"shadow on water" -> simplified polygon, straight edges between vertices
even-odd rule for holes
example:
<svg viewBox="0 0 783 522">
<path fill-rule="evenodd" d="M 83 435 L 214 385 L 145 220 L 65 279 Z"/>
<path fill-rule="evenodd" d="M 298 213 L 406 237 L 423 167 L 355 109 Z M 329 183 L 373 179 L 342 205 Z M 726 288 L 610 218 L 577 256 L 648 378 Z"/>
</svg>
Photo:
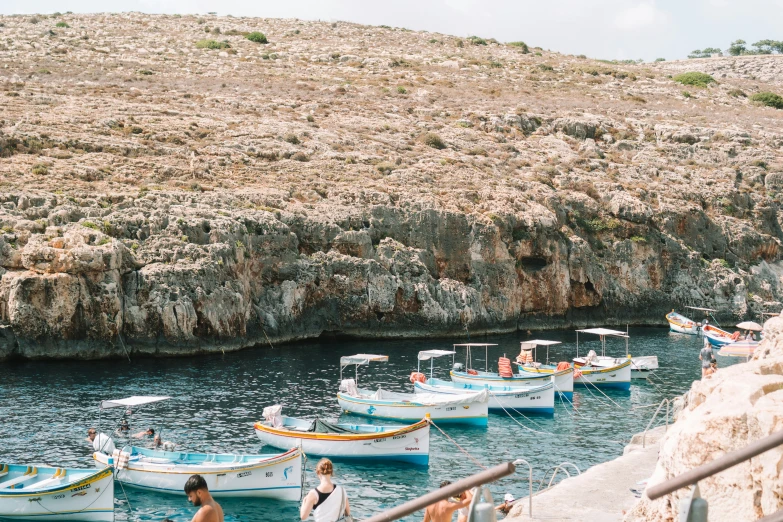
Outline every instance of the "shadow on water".
<svg viewBox="0 0 783 522">
<path fill-rule="evenodd" d="M 360 386 L 410 392 L 409 373 L 416 369 L 419 349 L 449 349 L 454 340 L 397 340 L 393 341 L 311 342 L 253 349 L 235 353 L 184 358 L 99 361 L 13 362 L 0 365 L 0 462 L 47 463 L 81 468 L 92 466 L 91 451 L 85 440 L 87 427 L 97 425 L 99 400 L 134 395 L 169 395 L 175 398 L 133 414 L 132 428 L 139 431 L 151 426 L 187 451 L 266 453 L 276 450 L 262 447 L 251 428 L 265 405 L 282 404 L 284 415 L 337 419 L 341 414 L 335 398 L 339 379 L 339 356 L 357 353 L 389 354 L 390 361 L 359 369 Z M 513 416 L 491 413 L 487 430 L 446 425 L 442 429 L 473 457 L 486 466 L 523 457 L 534 465 L 536 480 L 541 478 L 546 470 L 566 460 L 583 469 L 619 456 L 632 434 L 643 430 L 655 408 L 638 408 L 684 392 L 700 374 L 698 356 L 701 340 L 656 328 L 631 329 L 630 351 L 634 355 L 658 355 L 661 368 L 651 383 L 634 383 L 630 392 L 577 388 L 572 405 L 558 401 L 554 416 Z M 336 480 L 348 487 L 353 513 L 363 518 L 437 488 L 442 480 L 456 480 L 480 470 L 473 460 L 440 433 L 432 429 L 430 467 L 387 464 L 335 462 Z M 184 498 L 126 489 L 131 511 L 119 486 L 116 490 L 117 520 L 189 520 L 195 511 Z M 283 503 L 260 499 L 223 499 L 227 520 L 298 520 L 298 503 Z M 480 341 L 499 344 L 490 350 L 490 369 L 495 369 L 499 355 L 516 356 L 525 333 L 481 337 Z M 575 335 L 569 331 L 538 332 L 535 336 L 564 342 L 550 350 L 551 361 L 567 360 L 575 355 Z M 493 494 L 523 496 L 527 492 L 526 471 L 492 485 Z M 452 360 L 443 358 L 435 362 L 435 376 L 447 379 Z M 582 355 L 590 348 L 600 352 L 600 344 L 580 337 L 579 350 Z M 307 461 L 308 488 L 316 485 L 314 471 L 316 457 Z M 625 355 L 624 342 L 608 342 L 609 354 Z M 474 366 L 483 370 L 484 357 L 474 357 Z M 363 417 L 343 416 L 339 419 L 367 422 Z M 738 361 L 719 358 L 719 364 L 727 365 Z M 464 363 L 464 352 L 459 351 L 456 360 Z M 543 360 L 546 351 L 539 351 L 538 359 Z M 103 429 L 111 427 L 104 416 Z M 112 411 L 113 424 L 120 418 Z"/>
</svg>

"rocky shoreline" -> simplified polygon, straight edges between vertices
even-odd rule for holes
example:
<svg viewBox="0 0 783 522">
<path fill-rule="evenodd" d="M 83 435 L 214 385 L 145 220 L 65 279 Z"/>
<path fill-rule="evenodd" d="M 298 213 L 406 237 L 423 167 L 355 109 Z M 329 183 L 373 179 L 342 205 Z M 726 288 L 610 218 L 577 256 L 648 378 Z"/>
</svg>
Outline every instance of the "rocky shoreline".
<svg viewBox="0 0 783 522">
<path fill-rule="evenodd" d="M 783 307 L 780 210 L 783 181 L 783 136 L 775 109 L 755 106 L 737 94 L 775 87 L 783 76 L 783 61 L 768 57 L 692 62 L 716 75 L 717 83 L 687 92 L 671 77 L 691 62 L 644 64 L 608 63 L 491 41 L 353 24 L 225 17 L 161 16 L 132 13 L 46 17 L 0 17 L 4 49 L 0 63 L 0 358 L 90 358 L 208 353 L 323 336 L 367 338 L 432 337 L 592 325 L 660 325 L 669 310 L 691 304 L 719 309 L 719 318 L 741 319 Z M 262 28 L 270 44 L 251 43 L 242 35 Z M 204 38 L 213 38 L 223 50 L 203 48 Z"/>
</svg>

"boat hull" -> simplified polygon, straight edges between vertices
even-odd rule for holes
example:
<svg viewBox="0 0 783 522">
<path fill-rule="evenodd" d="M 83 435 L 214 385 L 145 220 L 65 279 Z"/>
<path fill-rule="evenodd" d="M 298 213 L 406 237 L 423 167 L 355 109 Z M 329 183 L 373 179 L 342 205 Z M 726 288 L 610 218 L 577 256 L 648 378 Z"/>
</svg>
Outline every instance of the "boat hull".
<svg viewBox="0 0 783 522">
<path fill-rule="evenodd" d="M 702 332 L 704 336 L 712 346 L 721 347 L 737 341 L 731 334 L 723 330 L 712 325 L 705 325 Z"/>
<path fill-rule="evenodd" d="M 421 421 L 413 425 L 401 428 L 397 426 L 361 426 L 362 429 L 376 428 L 376 433 L 337 434 L 331 433 L 303 433 L 272 427 L 259 422 L 255 423 L 255 432 L 259 439 L 266 444 L 279 448 L 300 446 L 307 455 L 328 457 L 338 459 L 347 459 L 406 462 L 418 465 L 429 465 L 429 422 Z"/>
<path fill-rule="evenodd" d="M 302 478 L 302 454 L 301 449 L 296 448 L 279 455 L 262 455 L 260 461 L 231 464 L 217 462 L 198 464 L 182 464 L 175 458 L 180 452 L 151 452 L 166 456 L 136 461 L 131 459 L 124 468 L 116 470 L 116 480 L 127 486 L 154 492 L 182 495 L 185 483 L 192 474 L 200 474 L 206 479 L 210 493 L 216 497 L 257 497 L 296 501 L 301 498 Z M 94 459 L 100 464 L 115 466 L 115 458 L 101 453 L 94 453 Z M 163 462 L 169 457 L 169 462 Z"/>
<path fill-rule="evenodd" d="M 481 427 L 487 427 L 488 411 L 488 403 L 487 399 L 459 404 L 425 404 L 412 402 L 377 400 L 361 396 L 355 397 L 341 392 L 337 394 L 338 403 L 344 412 L 386 420 L 391 420 L 408 423 L 414 423 L 428 416 L 438 424 L 462 424 Z"/>
<path fill-rule="evenodd" d="M 671 331 L 684 334 L 693 335 L 697 335 L 699 332 L 699 327 L 695 322 L 673 311 L 666 315 Z"/>
<path fill-rule="evenodd" d="M 618 366 L 604 367 L 580 367 L 576 369 L 582 374 L 574 378 L 574 385 L 582 387 L 594 387 L 606 389 L 615 389 L 625 391 L 630 390 L 631 376 L 631 361 L 627 360 Z"/>
<path fill-rule="evenodd" d="M 474 392 L 478 389 L 487 389 L 490 394 L 488 406 L 489 411 L 499 413 L 509 413 L 513 411 L 524 413 L 552 415 L 554 411 L 555 388 L 552 382 L 543 386 L 527 388 L 498 386 L 494 387 L 489 386 L 485 388 L 467 383 L 456 383 L 432 379 L 426 383 L 415 382 L 415 392 L 438 393 L 449 395 L 455 395 Z M 431 384 L 430 381 L 438 382 L 440 384 Z"/>
<path fill-rule="evenodd" d="M 95 471 L 91 470 L 65 470 L 69 473 L 85 473 L 85 478 L 65 484 L 27 491 L 22 488 L 0 490 L 0 518 L 11 520 L 80 521 L 91 522 L 114 521 L 114 490 L 113 473 L 109 467 Z M 57 468 L 37 468 L 39 473 L 43 470 L 51 470 L 53 474 Z"/>
<path fill-rule="evenodd" d="M 465 372 L 450 371 L 451 380 L 456 383 L 465 383 L 478 385 L 524 387 L 531 387 L 542 386 L 548 383 L 554 373 L 555 379 L 555 391 L 569 400 L 573 400 L 573 388 L 574 384 L 573 373 L 573 367 L 559 372 L 553 369 L 546 369 L 542 368 L 522 371 L 510 378 L 501 377 L 498 373 L 480 372 L 476 375 L 472 375 Z"/>
</svg>

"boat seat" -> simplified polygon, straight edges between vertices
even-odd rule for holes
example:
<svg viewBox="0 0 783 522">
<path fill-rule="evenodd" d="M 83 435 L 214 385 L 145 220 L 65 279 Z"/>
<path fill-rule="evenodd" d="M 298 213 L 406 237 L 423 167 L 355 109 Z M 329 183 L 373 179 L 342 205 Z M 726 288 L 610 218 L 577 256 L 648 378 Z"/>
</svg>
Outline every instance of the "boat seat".
<svg viewBox="0 0 783 522">
<path fill-rule="evenodd" d="M 22 489 L 39 489 L 50 486 L 58 484 L 64 477 L 52 477 L 26 486 Z"/>
<path fill-rule="evenodd" d="M 33 478 L 37 476 L 37 471 L 33 473 L 28 475 L 27 474 L 5 482 L 0 483 L 0 490 L 12 488 L 16 485 L 24 482 Z"/>
</svg>

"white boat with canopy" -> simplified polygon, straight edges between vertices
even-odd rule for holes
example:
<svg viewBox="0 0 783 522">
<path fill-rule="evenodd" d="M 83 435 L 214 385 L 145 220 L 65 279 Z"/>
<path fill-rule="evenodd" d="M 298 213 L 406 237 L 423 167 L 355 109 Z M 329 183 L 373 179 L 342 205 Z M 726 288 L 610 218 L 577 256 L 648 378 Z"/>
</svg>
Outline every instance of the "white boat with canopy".
<svg viewBox="0 0 783 522">
<path fill-rule="evenodd" d="M 522 387 L 536 387 L 546 385 L 554 378 L 555 392 L 569 400 L 573 399 L 573 374 L 574 370 L 570 365 L 566 368 L 550 373 L 542 373 L 520 372 L 516 374 L 511 373 L 503 376 L 498 372 L 488 372 L 488 348 L 497 344 L 477 343 L 454 344 L 455 348 L 466 348 L 466 362 L 464 367 L 459 363 L 455 364 L 454 369 L 450 373 L 452 382 L 479 385 Z M 480 371 L 472 368 L 472 351 L 476 348 L 485 348 L 485 371 Z"/>
<path fill-rule="evenodd" d="M 369 354 L 359 354 L 340 358 L 340 392 L 336 395 L 341 408 L 345 412 L 371 417 L 409 423 L 414 423 L 428 416 L 437 423 L 450 423 L 483 426 L 487 426 L 489 393 L 485 390 L 474 394 L 455 396 L 446 396 L 435 394 L 420 394 L 392 392 L 381 389 L 374 391 L 358 388 L 355 379 L 343 379 L 343 368 L 352 365 L 356 366 L 356 377 L 358 381 L 358 367 L 374 362 L 388 361 L 388 356 Z"/>
<path fill-rule="evenodd" d="M 433 362 L 435 358 L 451 355 L 453 364 L 453 359 L 456 352 L 452 350 L 425 350 L 418 353 L 419 368 L 422 361 L 430 360 L 430 378 L 428 379 L 419 371 L 412 374 L 410 378 L 414 385 L 414 393 L 419 394 L 430 393 L 452 395 L 469 394 L 484 390 L 489 392 L 489 402 L 488 407 L 490 411 L 514 411 L 522 413 L 554 414 L 554 383 L 550 382 L 541 386 L 527 388 L 502 386 L 492 386 L 485 384 L 458 383 L 433 378 Z"/>
<path fill-rule="evenodd" d="M 301 498 L 303 457 L 301 448 L 295 448 L 280 454 L 241 455 L 237 454 L 210 454 L 174 451 L 162 451 L 132 446 L 126 446 L 109 454 L 97 450 L 93 455 L 94 460 L 101 465 L 114 467 L 116 481 L 129 486 L 150 491 L 181 495 L 186 481 L 192 474 L 201 474 L 206 480 L 210 493 L 217 497 L 261 497 L 297 501 Z M 121 407 L 132 408 L 165 400 L 170 397 L 141 397 L 137 396 L 118 400 L 102 401 L 101 410 Z"/>
<path fill-rule="evenodd" d="M 409 426 L 385 426 L 328 422 L 318 418 L 310 420 L 281 416 L 282 406 L 276 405 L 264 409 L 264 422 L 255 422 L 255 431 L 259 439 L 266 444 L 283 449 L 294 446 L 301 447 L 307 455 L 328 457 L 338 459 L 406 462 L 419 465 L 429 465 L 429 422 L 425 419 Z"/>
<path fill-rule="evenodd" d="M 630 359 L 631 373 L 631 379 L 647 379 L 650 373 L 659 368 L 658 360 L 657 356 L 640 356 L 632 357 L 628 352 L 629 335 L 625 332 L 603 328 L 593 328 L 577 330 L 577 358 L 573 359 L 577 366 L 587 366 L 589 357 L 589 366 L 608 367 L 619 367 Z M 579 348 L 579 332 L 595 335 L 599 337 L 601 344 L 601 355 L 593 354 L 588 353 L 588 356 L 584 358 L 580 358 L 578 354 Z M 625 340 L 626 357 L 614 357 L 606 356 L 606 343 L 607 337 L 621 338 Z M 584 374 L 585 370 L 580 368 Z"/>
<path fill-rule="evenodd" d="M 550 347 L 562 344 L 558 341 L 546 340 L 536 340 L 522 341 L 520 345 L 520 353 L 517 357 L 517 365 L 520 375 L 528 374 L 537 375 L 550 375 L 554 377 L 555 390 L 562 395 L 571 400 L 574 388 L 574 371 L 570 363 L 566 361 L 560 362 L 556 365 L 550 363 L 549 356 L 549 351 Z M 546 356 L 544 364 L 537 362 L 537 350 L 538 346 L 542 346 L 546 348 Z"/>
<path fill-rule="evenodd" d="M 5 464 L 0 464 L 0 518 L 10 520 L 80 521 L 89 522 L 109 522 L 114 520 L 114 487 L 113 474 L 111 468 L 104 468 L 99 470 Z"/>
</svg>

